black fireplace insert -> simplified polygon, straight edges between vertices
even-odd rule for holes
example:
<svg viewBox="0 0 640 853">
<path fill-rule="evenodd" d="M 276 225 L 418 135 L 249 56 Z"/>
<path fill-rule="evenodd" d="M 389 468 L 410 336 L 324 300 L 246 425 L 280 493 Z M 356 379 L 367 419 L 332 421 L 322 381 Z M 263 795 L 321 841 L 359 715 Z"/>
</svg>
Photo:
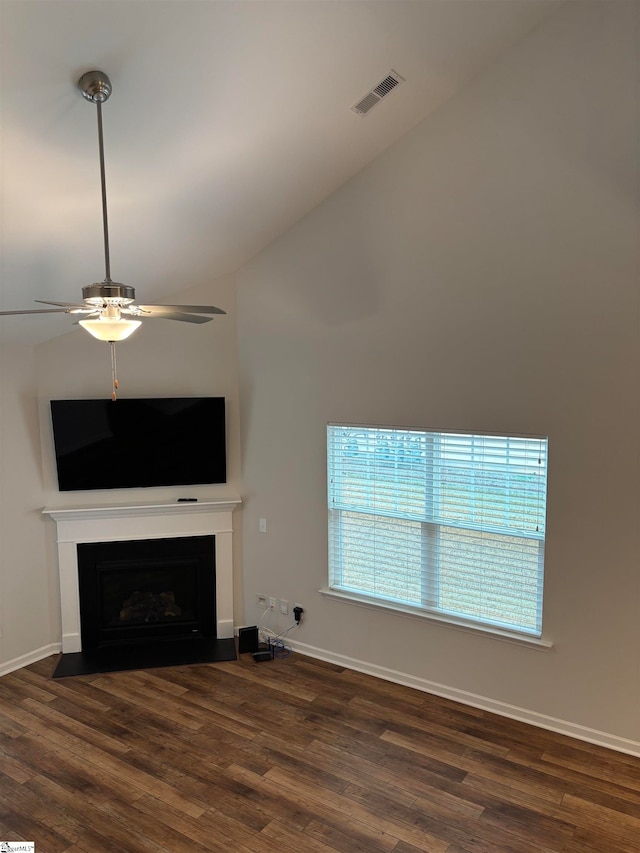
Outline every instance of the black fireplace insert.
<svg viewBox="0 0 640 853">
<path fill-rule="evenodd" d="M 179 538 L 89 543 L 77 545 L 82 647 L 83 651 L 152 641 L 192 638 L 211 638 L 216 636 L 215 536 L 197 536 Z"/>
</svg>

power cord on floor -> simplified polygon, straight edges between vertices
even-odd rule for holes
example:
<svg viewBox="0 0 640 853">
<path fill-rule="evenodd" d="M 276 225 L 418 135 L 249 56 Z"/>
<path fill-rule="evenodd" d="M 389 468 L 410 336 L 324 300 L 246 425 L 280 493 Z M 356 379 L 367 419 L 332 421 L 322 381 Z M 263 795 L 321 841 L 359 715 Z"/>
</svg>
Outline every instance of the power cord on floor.
<svg viewBox="0 0 640 853">
<path fill-rule="evenodd" d="M 268 640 L 272 650 L 273 657 L 278 658 L 285 658 L 290 655 L 292 650 L 291 647 L 286 645 L 283 640 L 279 639 L 272 638 Z"/>
<path fill-rule="evenodd" d="M 288 635 L 290 631 L 299 626 L 298 620 L 292 624 L 283 631 L 279 633 L 262 624 L 267 614 L 271 612 L 271 608 L 266 608 L 263 613 L 258 627 L 259 637 L 260 641 L 268 644 L 272 648 L 273 657 L 282 658 L 288 657 L 292 651 L 291 647 L 285 643 L 284 638 Z"/>
</svg>

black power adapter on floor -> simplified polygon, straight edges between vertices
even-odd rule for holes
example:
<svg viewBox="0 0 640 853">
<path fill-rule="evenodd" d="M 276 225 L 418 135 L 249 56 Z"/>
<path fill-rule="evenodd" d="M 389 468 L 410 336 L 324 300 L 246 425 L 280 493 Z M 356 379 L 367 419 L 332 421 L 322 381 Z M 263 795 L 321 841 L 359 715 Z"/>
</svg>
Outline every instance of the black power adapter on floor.
<svg viewBox="0 0 640 853">
<path fill-rule="evenodd" d="M 274 648 L 270 642 L 259 642 L 257 649 L 252 654 L 253 658 L 256 662 L 260 662 L 273 659 L 274 655 Z"/>
<path fill-rule="evenodd" d="M 260 662 L 270 660 L 273 658 L 273 653 L 271 648 L 267 650 L 260 650 L 253 653 L 253 658 L 256 662 Z"/>
</svg>

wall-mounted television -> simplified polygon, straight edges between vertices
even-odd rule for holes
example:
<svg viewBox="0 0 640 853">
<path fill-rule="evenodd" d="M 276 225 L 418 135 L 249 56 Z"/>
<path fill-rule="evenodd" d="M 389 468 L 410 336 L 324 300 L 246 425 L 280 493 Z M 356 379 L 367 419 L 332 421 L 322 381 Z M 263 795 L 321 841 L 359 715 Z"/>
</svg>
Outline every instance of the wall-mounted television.
<svg viewBox="0 0 640 853">
<path fill-rule="evenodd" d="M 220 397 L 169 398 L 50 400 L 59 491 L 75 491 L 226 483 L 226 435 L 225 398 Z"/>
</svg>

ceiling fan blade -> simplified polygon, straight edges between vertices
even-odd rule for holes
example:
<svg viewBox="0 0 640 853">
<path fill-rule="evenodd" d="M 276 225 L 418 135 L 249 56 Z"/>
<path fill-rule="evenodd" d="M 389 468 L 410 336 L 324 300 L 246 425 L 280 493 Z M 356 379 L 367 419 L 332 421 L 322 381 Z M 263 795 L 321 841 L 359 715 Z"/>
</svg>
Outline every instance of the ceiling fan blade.
<svg viewBox="0 0 640 853">
<path fill-rule="evenodd" d="M 41 314 L 52 313 L 69 313 L 67 309 L 61 308 L 57 308 L 55 309 L 36 309 L 20 310 L 0 311 L 0 316 L 19 315 Z"/>
<path fill-rule="evenodd" d="M 147 313 L 133 315 L 138 318 L 151 319 L 164 319 L 177 320 L 192 323 L 201 324 L 209 322 L 214 318 L 202 315 L 173 311 L 156 312 L 155 310 Z M 151 306 L 145 306 L 148 308 Z"/>
<path fill-rule="evenodd" d="M 86 304 L 76 303 L 60 302 L 54 301 L 38 300 L 34 300 L 36 303 L 49 305 L 53 305 L 68 308 L 87 309 Z"/>
<path fill-rule="evenodd" d="M 171 312 L 175 311 L 196 314 L 226 314 L 225 311 L 214 306 L 198 305 L 139 305 L 138 307 L 143 311 L 152 311 L 156 313 L 167 311 Z"/>
</svg>

